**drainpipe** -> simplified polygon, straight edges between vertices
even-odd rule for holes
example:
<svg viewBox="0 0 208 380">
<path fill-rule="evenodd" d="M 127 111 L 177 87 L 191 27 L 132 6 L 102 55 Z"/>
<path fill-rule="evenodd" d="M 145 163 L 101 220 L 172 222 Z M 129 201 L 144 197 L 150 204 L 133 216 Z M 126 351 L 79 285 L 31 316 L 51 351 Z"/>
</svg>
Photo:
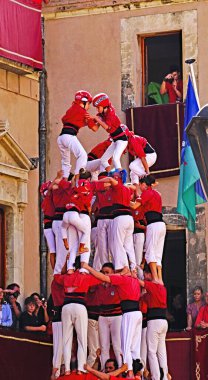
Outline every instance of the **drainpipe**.
<svg viewBox="0 0 208 380">
<path fill-rule="evenodd" d="M 41 20 L 42 38 L 43 62 L 43 69 L 40 73 L 39 83 L 40 89 L 39 114 L 39 185 L 46 181 L 46 131 L 47 133 L 46 126 L 46 81 L 45 58 L 45 49 L 44 44 L 45 46 L 44 25 L 44 19 L 43 16 Z M 40 223 L 39 227 L 40 235 L 40 243 L 39 247 L 40 259 L 40 293 L 46 297 L 47 295 L 47 249 L 46 242 L 44 237 L 44 233 L 43 214 L 41 208 L 41 203 L 42 199 L 39 194 L 39 219 Z"/>
</svg>

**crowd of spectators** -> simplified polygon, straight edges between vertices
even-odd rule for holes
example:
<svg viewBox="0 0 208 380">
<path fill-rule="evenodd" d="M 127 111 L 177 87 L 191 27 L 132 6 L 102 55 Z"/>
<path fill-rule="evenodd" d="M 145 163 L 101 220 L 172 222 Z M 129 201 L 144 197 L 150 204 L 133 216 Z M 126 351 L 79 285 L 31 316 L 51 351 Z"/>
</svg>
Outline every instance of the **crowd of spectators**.
<svg viewBox="0 0 208 380">
<path fill-rule="evenodd" d="M 24 304 L 25 310 L 23 311 L 20 304 L 17 300 L 20 294 L 20 287 L 17 283 L 13 283 L 8 285 L 6 289 L 0 288 L 0 326 L 10 328 L 16 330 L 22 331 L 39 332 L 44 332 L 47 330 L 47 326 L 49 322 L 49 316 L 47 310 L 47 301 L 43 298 L 37 293 L 33 293 L 25 299 Z"/>
</svg>

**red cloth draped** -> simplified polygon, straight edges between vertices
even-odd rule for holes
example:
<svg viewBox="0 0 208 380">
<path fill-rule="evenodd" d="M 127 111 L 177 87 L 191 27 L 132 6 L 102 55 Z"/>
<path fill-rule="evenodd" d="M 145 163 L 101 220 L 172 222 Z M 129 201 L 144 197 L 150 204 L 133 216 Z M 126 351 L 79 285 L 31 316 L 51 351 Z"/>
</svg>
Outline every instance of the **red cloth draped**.
<svg viewBox="0 0 208 380">
<path fill-rule="evenodd" d="M 184 107 L 183 103 L 178 103 L 178 112 L 175 104 L 168 104 L 139 107 L 126 110 L 126 122 L 129 129 L 134 131 L 135 134 L 145 137 L 155 150 L 157 154 L 157 161 L 150 169 L 151 173 L 157 178 L 173 176 L 179 174 L 180 160 L 180 155 L 182 139 L 184 118 Z M 179 126 L 177 123 L 177 112 L 179 117 Z"/>
<path fill-rule="evenodd" d="M 0 0 L 0 56 L 31 66 L 38 69 L 42 69 L 43 65 L 42 50 L 41 25 L 41 0 Z"/>
<path fill-rule="evenodd" d="M 43 333 L 37 334 L 33 333 L 17 332 L 7 328 L 0 328 L 0 379 L 7 380 L 29 380 L 46 380 L 50 378 L 52 367 L 52 345 L 51 338 Z M 166 342 L 168 362 L 169 371 L 173 379 L 178 380 L 208 380 L 208 362 L 207 358 L 208 346 L 208 329 L 195 329 L 189 332 L 169 332 L 166 338 Z M 59 380 L 97 380 L 92 374 L 78 375 L 74 372 L 69 376 L 64 376 L 59 378 Z"/>
</svg>

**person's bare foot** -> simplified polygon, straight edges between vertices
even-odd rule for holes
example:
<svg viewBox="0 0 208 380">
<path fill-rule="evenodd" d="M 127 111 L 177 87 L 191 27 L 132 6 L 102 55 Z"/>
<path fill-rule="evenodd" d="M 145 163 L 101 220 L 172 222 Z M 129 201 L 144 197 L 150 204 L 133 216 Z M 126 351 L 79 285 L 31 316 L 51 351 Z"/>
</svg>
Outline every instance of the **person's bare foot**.
<svg viewBox="0 0 208 380">
<path fill-rule="evenodd" d="M 133 370 L 129 370 L 127 373 L 127 377 L 130 378 L 134 378 L 134 375 Z"/>
<path fill-rule="evenodd" d="M 59 376 L 58 371 L 59 373 L 59 369 L 58 368 L 54 368 L 52 369 L 52 373 L 50 379 L 51 380 L 56 380 Z"/>
<path fill-rule="evenodd" d="M 85 364 L 84 365 L 84 369 L 87 371 L 89 371 L 90 367 L 87 363 Z"/>
<path fill-rule="evenodd" d="M 67 272 L 67 274 L 73 274 L 74 273 L 74 269 L 69 269 Z"/>
<path fill-rule="evenodd" d="M 82 371 L 78 370 L 77 371 L 77 375 L 82 375 L 84 373 Z"/>
<path fill-rule="evenodd" d="M 129 275 L 130 277 L 131 273 L 128 267 L 126 265 L 119 274 L 122 275 Z"/>
<path fill-rule="evenodd" d="M 89 252 L 89 250 L 84 244 L 80 243 L 79 250 L 79 254 L 82 254 L 86 252 Z"/>
<path fill-rule="evenodd" d="M 71 373 L 70 369 L 69 371 L 65 371 L 65 376 L 69 376 Z"/>
<path fill-rule="evenodd" d="M 67 251 L 69 250 L 69 247 L 68 242 L 66 238 L 63 239 L 64 246 Z"/>
</svg>

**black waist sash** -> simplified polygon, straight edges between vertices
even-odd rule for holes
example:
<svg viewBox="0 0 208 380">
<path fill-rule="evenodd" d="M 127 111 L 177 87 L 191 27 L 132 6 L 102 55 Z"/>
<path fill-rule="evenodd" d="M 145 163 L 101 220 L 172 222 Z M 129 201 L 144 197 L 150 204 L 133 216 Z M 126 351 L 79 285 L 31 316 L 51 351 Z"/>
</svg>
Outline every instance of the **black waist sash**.
<svg viewBox="0 0 208 380">
<path fill-rule="evenodd" d="M 144 147 L 144 152 L 147 154 L 154 153 L 155 151 L 151 145 L 147 142 L 145 148 Z"/>
<path fill-rule="evenodd" d="M 114 132 L 110 133 L 110 135 L 114 142 L 120 140 L 127 141 L 128 139 L 125 133 L 121 127 L 119 126 Z"/>
<path fill-rule="evenodd" d="M 160 319 L 166 319 L 164 320 L 168 319 L 166 317 L 166 313 L 167 309 L 165 308 L 149 308 L 147 314 L 147 321 L 151 320 Z"/>
<path fill-rule="evenodd" d="M 154 211 L 149 211 L 145 213 L 145 216 L 147 221 L 147 225 L 152 224 L 150 223 L 163 222 L 162 215 L 161 213 Z"/>
<path fill-rule="evenodd" d="M 125 301 L 121 301 L 121 307 L 123 314 L 128 312 L 139 311 L 139 305 L 138 301 L 130 300 L 123 300 Z"/>
<path fill-rule="evenodd" d="M 65 123 L 64 124 L 64 125 L 60 134 L 60 135 L 67 134 L 71 135 L 76 136 L 79 130 L 79 127 L 71 123 L 67 122 Z"/>
</svg>

